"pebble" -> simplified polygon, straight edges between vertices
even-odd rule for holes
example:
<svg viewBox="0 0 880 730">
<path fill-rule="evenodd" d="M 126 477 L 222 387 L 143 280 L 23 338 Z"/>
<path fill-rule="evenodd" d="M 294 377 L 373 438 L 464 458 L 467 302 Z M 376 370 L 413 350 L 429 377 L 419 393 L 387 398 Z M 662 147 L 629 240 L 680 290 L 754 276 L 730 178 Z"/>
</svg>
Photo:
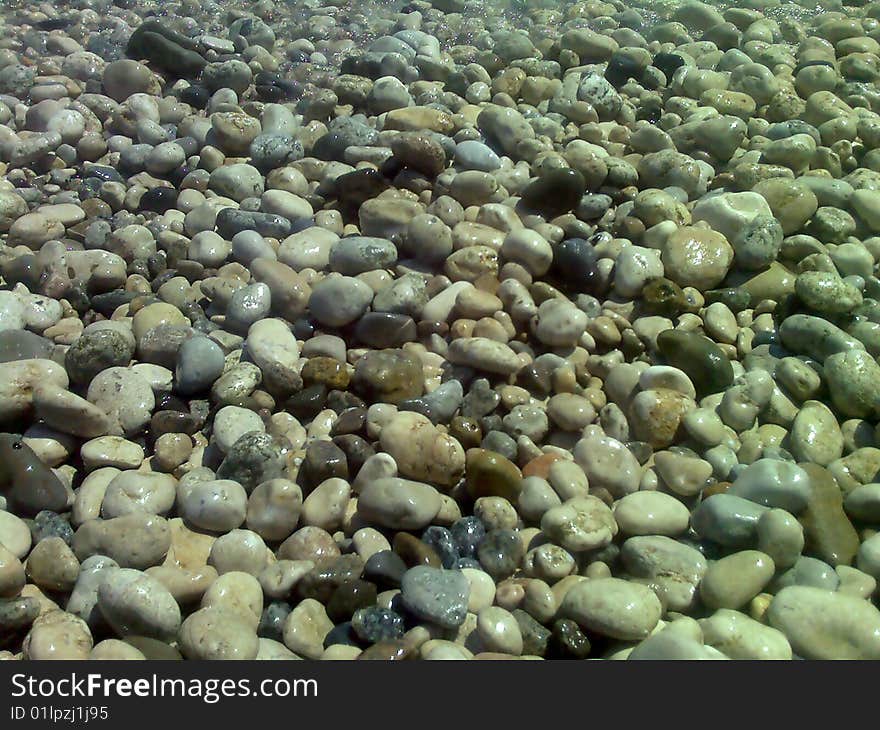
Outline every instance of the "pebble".
<svg viewBox="0 0 880 730">
<path fill-rule="evenodd" d="M 112 430 L 111 435 L 131 435 L 144 428 L 149 421 L 155 406 L 155 396 L 148 382 L 133 371 L 122 367 L 112 367 L 101 371 L 90 382 L 86 398 L 109 417 Z"/>
<path fill-rule="evenodd" d="M 330 327 L 340 327 L 353 322 L 363 315 L 373 298 L 373 292 L 366 284 L 359 280 L 346 276 L 328 277 L 314 287 L 309 302 L 309 307 L 312 314 L 319 322 Z"/>
<path fill-rule="evenodd" d="M 855 597 L 819 588 L 804 586 L 792 586 L 781 589 L 774 597 L 767 611 L 767 617 L 770 625 L 784 634 L 790 643 L 794 653 L 807 659 L 872 659 L 879 655 L 878 641 L 880 622 L 880 613 L 871 603 Z"/>
<path fill-rule="evenodd" d="M 687 507 L 675 498 L 661 492 L 644 491 L 628 494 L 614 504 L 614 517 L 621 532 L 627 535 L 662 535 L 673 537 L 683 533 L 687 529 L 690 517 Z"/>
<path fill-rule="evenodd" d="M 401 598 L 407 609 L 420 618 L 445 628 L 453 629 L 461 625 L 466 619 L 469 593 L 469 582 L 460 572 L 425 566 L 417 566 L 405 571 L 401 581 Z"/>
<path fill-rule="evenodd" d="M 219 345 L 207 337 L 194 337 L 183 342 L 178 351 L 174 378 L 177 391 L 184 396 L 191 396 L 207 391 L 223 372 L 225 365 L 225 360 L 223 352 Z"/>
<path fill-rule="evenodd" d="M 641 470 L 635 457 L 623 443 L 609 437 L 599 436 L 588 436 L 577 443 L 573 452 L 576 463 L 582 468 L 590 483 L 595 487 L 606 488 L 612 495 L 623 497 L 638 490 Z"/>
<path fill-rule="evenodd" d="M 256 658 L 259 648 L 259 641 L 254 630 L 234 614 L 217 608 L 207 607 L 198 610 L 188 616 L 181 624 L 179 633 L 181 653 L 187 658 L 195 660 L 247 660 Z"/>
<path fill-rule="evenodd" d="M 777 507 L 798 515 L 806 506 L 810 496 L 810 479 L 806 472 L 794 464 L 772 459 L 760 459 L 743 470 L 727 492 L 728 495 L 744 498 L 769 507 Z"/>
<path fill-rule="evenodd" d="M 835 407 L 842 415 L 852 417 L 875 417 L 880 411 L 880 391 L 878 391 L 876 378 L 880 373 L 880 368 L 873 357 L 866 352 L 857 349 L 829 354 L 823 364 L 831 400 Z"/>
<path fill-rule="evenodd" d="M 732 659 L 757 660 L 788 660 L 792 658 L 792 649 L 785 635 L 780 631 L 763 624 L 738 611 L 727 609 L 718 609 L 710 616 L 699 621 L 705 644 L 711 646 Z"/>
<path fill-rule="evenodd" d="M 224 532 L 237 527 L 243 523 L 246 515 L 247 495 L 241 485 L 230 480 L 217 480 L 197 483 L 188 488 L 184 486 L 178 502 L 182 516 L 196 526 L 205 529 Z"/>
<path fill-rule="evenodd" d="M 382 526 L 394 529 L 415 530 L 422 529 L 431 523 L 441 509 L 441 500 L 438 491 L 427 484 L 395 477 L 374 480 L 361 490 L 358 499 L 358 509 L 364 518 L 373 521 Z"/>
<path fill-rule="evenodd" d="M 573 552 L 580 552 L 602 548 L 609 544 L 618 531 L 618 526 L 610 509 L 599 499 L 591 495 L 586 495 L 568 500 L 544 513 L 541 519 L 541 530 L 563 547 Z"/>
<path fill-rule="evenodd" d="M 103 573 L 97 593 L 97 605 L 102 614 L 119 636 L 133 634 L 167 641 L 176 636 L 181 624 L 180 609 L 172 596 L 162 584 L 137 570 L 118 568 L 111 568 Z"/>
<path fill-rule="evenodd" d="M 40 615 L 34 621 L 22 645 L 22 653 L 24 658 L 32 660 L 79 660 L 87 658 L 93 646 L 93 639 L 85 622 L 69 613 L 56 608 Z"/>
<path fill-rule="evenodd" d="M 698 586 L 708 570 L 705 558 L 694 548 L 663 536 L 630 537 L 622 546 L 620 555 L 628 573 L 642 580 L 649 580 L 664 594 L 666 606 L 673 611 L 686 611 L 694 605 Z"/>
<path fill-rule="evenodd" d="M 662 610 L 660 602 L 649 587 L 617 578 L 610 577 L 590 579 L 576 584 L 567 591 L 560 606 L 561 616 L 574 620 L 582 627 L 611 638 L 633 641 L 643 639 L 654 629 L 660 618 Z"/>
<path fill-rule="evenodd" d="M 488 606 L 477 613 L 477 622 L 476 633 L 487 651 L 495 652 L 517 656 L 523 653 L 524 640 L 517 619 L 508 611 L 498 606 Z"/>
<path fill-rule="evenodd" d="M 705 605 L 712 609 L 726 608 L 731 609 L 741 608 L 745 605 L 761 591 L 773 576 L 776 567 L 770 555 L 754 550 L 747 550 L 734 553 L 715 562 L 710 565 L 700 584 L 700 596 Z"/>
<path fill-rule="evenodd" d="M 712 494 L 702 502 L 692 515 L 691 523 L 696 532 L 702 537 L 728 547 L 739 547 L 753 544 L 759 518 L 768 510 L 764 506 L 744 498 L 726 493 Z"/>
<path fill-rule="evenodd" d="M 0 618 L 7 657 L 137 659 L 840 658 L 870 657 L 876 621 L 878 475 L 878 243 L 875 7 L 725 7 L 690 2 L 671 9 L 607 6 L 510 9 L 455 0 L 350 10 L 308 4 L 286 19 L 267 2 L 245 8 L 187 1 L 158 20 L 130 1 L 5 13 L 0 68 L 0 281 Z"/>
</svg>

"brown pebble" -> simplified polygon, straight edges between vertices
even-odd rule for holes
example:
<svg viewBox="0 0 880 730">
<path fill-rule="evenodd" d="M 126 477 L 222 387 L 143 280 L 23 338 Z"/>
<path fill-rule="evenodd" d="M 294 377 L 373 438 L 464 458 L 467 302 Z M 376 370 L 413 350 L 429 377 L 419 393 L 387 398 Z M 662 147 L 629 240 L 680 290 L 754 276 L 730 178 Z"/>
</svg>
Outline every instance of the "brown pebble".
<svg viewBox="0 0 880 730">
<path fill-rule="evenodd" d="M 413 651 L 402 640 L 392 641 L 378 642 L 361 653 L 357 658 L 359 660 L 376 660 L 389 661 L 409 659 L 413 657 Z"/>
<path fill-rule="evenodd" d="M 557 453 L 546 453 L 533 459 L 523 466 L 522 472 L 523 478 L 534 476 L 547 479 L 552 465 L 563 458 Z"/>
<path fill-rule="evenodd" d="M 299 529 L 284 541 L 278 549 L 277 554 L 278 559 L 299 560 L 309 560 L 316 562 L 321 559 L 340 555 L 340 549 L 330 534 L 321 528 L 313 526 L 306 526 Z"/>
<path fill-rule="evenodd" d="M 442 563 L 438 554 L 430 545 L 405 532 L 399 532 L 394 535 L 392 545 L 393 549 L 403 560 L 408 567 L 423 565 L 438 568 L 442 568 Z"/>
</svg>

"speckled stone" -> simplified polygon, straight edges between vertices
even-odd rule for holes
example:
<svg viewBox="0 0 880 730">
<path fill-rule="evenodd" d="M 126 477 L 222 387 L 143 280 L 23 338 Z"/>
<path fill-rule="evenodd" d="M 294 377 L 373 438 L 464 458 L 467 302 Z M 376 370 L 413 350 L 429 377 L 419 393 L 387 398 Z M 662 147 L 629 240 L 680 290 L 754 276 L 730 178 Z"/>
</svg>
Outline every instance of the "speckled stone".
<svg viewBox="0 0 880 730">
<path fill-rule="evenodd" d="M 469 590 L 469 585 L 465 577 L 458 571 L 450 571 L 424 566 L 417 566 L 410 569 L 405 573 L 401 582 L 402 600 L 407 609 L 420 618 L 450 629 L 458 627 L 465 621 Z"/>
</svg>

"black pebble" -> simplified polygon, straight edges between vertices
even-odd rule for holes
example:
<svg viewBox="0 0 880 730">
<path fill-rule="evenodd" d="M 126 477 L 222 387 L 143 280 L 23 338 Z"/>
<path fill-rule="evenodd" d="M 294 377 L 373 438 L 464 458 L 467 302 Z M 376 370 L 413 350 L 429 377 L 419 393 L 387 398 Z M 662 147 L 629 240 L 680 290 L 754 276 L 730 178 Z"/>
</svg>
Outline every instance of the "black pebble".
<svg viewBox="0 0 880 730">
<path fill-rule="evenodd" d="M 522 203 L 528 207 L 543 213 L 550 218 L 556 217 L 572 210 L 580 201 L 584 194 L 586 185 L 583 176 L 579 171 L 568 168 L 551 170 L 541 177 L 529 184 L 522 192 Z"/>
<path fill-rule="evenodd" d="M 624 55 L 614 54 L 608 63 L 605 73 L 605 77 L 615 88 L 619 88 L 628 82 L 630 78 L 639 81 L 643 74 L 643 68 L 636 60 Z"/>
<path fill-rule="evenodd" d="M 210 100 L 211 95 L 209 90 L 203 85 L 193 84 L 179 91 L 178 97 L 180 101 L 188 104 L 198 109 L 204 108 Z"/>
<path fill-rule="evenodd" d="M 374 554 L 366 561 L 363 571 L 364 577 L 373 582 L 381 589 L 392 589 L 399 588 L 403 575 L 406 571 L 407 567 L 402 558 L 391 550 L 383 550 Z"/>
<path fill-rule="evenodd" d="M 685 61 L 680 55 L 672 53 L 661 52 L 654 56 L 652 64 L 661 71 L 662 70 L 668 81 L 676 69 L 684 65 Z"/>
<path fill-rule="evenodd" d="M 177 203 L 178 193 L 174 187 L 161 186 L 150 189 L 140 198 L 140 207 L 141 211 L 147 211 L 162 214 L 175 207 Z"/>
<path fill-rule="evenodd" d="M 592 244 L 584 238 L 570 238 L 559 243 L 554 250 L 553 269 L 555 273 L 566 285 L 579 292 L 592 293 L 598 288 L 598 256 Z"/>
<path fill-rule="evenodd" d="M 333 645 L 344 645 L 360 647 L 360 643 L 353 629 L 350 620 L 333 627 L 325 638 L 323 645 L 325 649 Z"/>
</svg>

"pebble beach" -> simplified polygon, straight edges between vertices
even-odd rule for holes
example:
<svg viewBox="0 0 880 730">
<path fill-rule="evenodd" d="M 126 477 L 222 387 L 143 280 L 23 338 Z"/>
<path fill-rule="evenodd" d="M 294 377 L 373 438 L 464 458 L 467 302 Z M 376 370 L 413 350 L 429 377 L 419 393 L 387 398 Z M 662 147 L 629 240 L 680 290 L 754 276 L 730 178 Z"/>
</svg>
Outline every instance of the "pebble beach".
<svg viewBox="0 0 880 730">
<path fill-rule="evenodd" d="M 880 659 L 880 275 L 880 2 L 510 0 L 342 1 L 5 0 L 0 9 L 0 660 Z"/>
</svg>

